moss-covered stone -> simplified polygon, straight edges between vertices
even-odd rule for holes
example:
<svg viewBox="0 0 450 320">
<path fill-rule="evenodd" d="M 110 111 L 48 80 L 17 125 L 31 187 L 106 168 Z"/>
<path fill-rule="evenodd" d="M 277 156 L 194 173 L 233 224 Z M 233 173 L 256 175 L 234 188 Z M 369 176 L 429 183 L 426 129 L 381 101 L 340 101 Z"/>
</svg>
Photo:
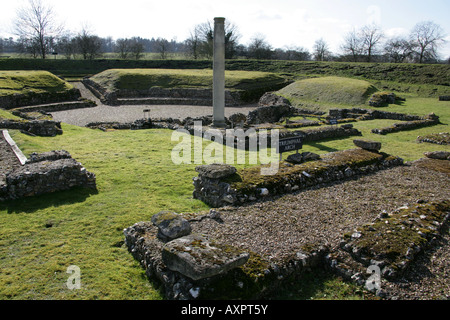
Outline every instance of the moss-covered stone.
<svg viewBox="0 0 450 320">
<path fill-rule="evenodd" d="M 386 270 L 384 272 L 386 277 L 394 277 L 400 274 L 410 263 L 413 259 L 415 255 L 426 247 L 432 238 L 438 235 L 440 229 L 450 216 L 450 200 L 443 200 L 445 201 L 431 203 L 419 204 L 409 207 L 403 207 L 390 214 L 387 214 L 373 223 L 367 224 L 357 228 L 355 232 L 344 234 L 344 240 L 348 243 L 346 246 L 347 250 L 351 251 L 356 260 L 369 264 L 373 261 L 382 261 Z"/>
</svg>

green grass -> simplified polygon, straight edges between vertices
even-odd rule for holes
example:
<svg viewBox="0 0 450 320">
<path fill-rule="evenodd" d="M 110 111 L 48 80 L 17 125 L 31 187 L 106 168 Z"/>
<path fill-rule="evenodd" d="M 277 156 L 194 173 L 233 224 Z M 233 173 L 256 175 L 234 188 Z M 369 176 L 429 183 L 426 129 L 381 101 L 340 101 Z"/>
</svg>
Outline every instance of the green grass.
<svg viewBox="0 0 450 320">
<path fill-rule="evenodd" d="M 14 130 L 10 130 L 12 136 L 25 154 L 55 150 L 67 150 L 90 171 L 96 173 L 98 193 L 93 193 L 83 189 L 77 189 L 4 203 L 0 203 L 0 223 L 1 227 L 0 250 L 0 299 L 162 299 L 160 292 L 152 287 L 140 266 L 122 244 L 124 229 L 140 221 L 149 221 L 154 214 L 164 210 L 179 212 L 196 212 L 209 209 L 202 201 L 192 199 L 192 178 L 196 176 L 195 164 L 178 166 L 171 162 L 171 151 L 179 142 L 171 142 L 172 130 L 123 131 L 105 132 L 63 124 L 64 135 L 53 138 L 30 137 Z M 65 284 L 68 277 L 65 270 L 71 265 L 80 266 L 82 275 L 82 290 L 69 291 Z M 46 224 L 52 224 L 52 228 L 47 228 Z M 204 147 L 210 145 L 204 141 Z"/>
<path fill-rule="evenodd" d="M 53 93 L 58 93 L 73 89 L 72 85 L 64 81 L 47 71 L 0 71 L 0 96 L 3 96 L 15 94 L 42 93 L 46 92 Z"/>
<path fill-rule="evenodd" d="M 11 130 L 11 135 L 26 155 L 31 153 L 65 149 L 76 159 L 97 176 L 98 193 L 79 188 L 72 190 L 0 204 L 0 299 L 153 299 L 164 299 L 160 292 L 147 278 L 142 268 L 123 245 L 123 229 L 141 221 L 149 221 L 154 214 L 163 210 L 179 212 L 196 212 L 210 209 L 205 204 L 192 198 L 192 178 L 196 176 L 195 164 L 176 166 L 171 162 L 171 151 L 178 143 L 171 140 L 172 130 L 119 131 L 105 132 L 61 124 L 65 134 L 53 138 L 33 137 Z M 441 125 L 381 136 L 370 133 L 372 129 L 388 126 L 397 121 L 383 120 L 357 122 L 353 125 L 362 132 L 364 138 L 383 142 L 382 151 L 409 160 L 415 160 L 423 157 L 423 152 L 441 150 L 450 151 L 450 147 L 416 142 L 417 136 L 449 131 L 450 115 L 450 102 L 440 102 L 435 98 L 418 97 L 416 93 L 400 94 L 407 99 L 404 103 L 387 107 L 382 110 L 422 115 L 434 112 L 441 117 Z M 337 277 L 315 273 L 278 291 L 275 298 L 300 299 L 358 299 L 363 297 L 359 288 L 340 281 Z M 305 144 L 303 150 L 322 154 L 334 151 L 354 148 L 353 137 Z M 65 284 L 70 275 L 65 272 L 70 265 L 78 265 L 81 270 L 81 290 L 69 291 Z M 5 118 L 12 117 L 8 112 L 0 110 L 0 116 Z M 203 140 L 204 147 L 210 145 Z"/>
<path fill-rule="evenodd" d="M 196 69 L 191 70 L 173 69 L 111 69 L 91 77 L 91 79 L 111 91 L 124 89 L 145 90 L 152 87 L 173 88 L 212 88 L 213 80 L 213 71 L 210 69 L 204 69 L 200 70 Z M 285 83 L 285 79 L 275 74 L 271 73 L 240 71 L 227 71 L 225 86 L 229 89 L 240 89 L 244 90 L 256 87 L 277 85 Z"/>
<path fill-rule="evenodd" d="M 380 135 L 372 133 L 372 129 L 388 127 L 401 121 L 377 119 L 379 120 L 352 122 L 353 126 L 360 131 L 365 139 L 382 142 L 382 151 L 389 154 L 402 157 L 405 161 L 412 161 L 423 157 L 423 153 L 440 150 L 446 151 L 450 151 L 450 146 L 416 142 L 417 137 L 449 131 L 450 119 L 450 102 L 442 102 L 435 98 L 428 98 L 418 97 L 411 94 L 401 94 L 407 100 L 399 104 L 391 105 L 379 110 L 419 115 L 426 115 L 433 112 L 439 116 L 441 124 L 429 127 L 422 128 L 415 130 L 404 131 L 385 135 Z M 313 152 L 320 154 L 341 150 L 355 148 L 353 141 L 356 137 L 350 137 L 335 140 L 331 140 L 309 143 L 304 146 L 303 151 Z M 286 153 L 283 158 L 287 157 L 290 153 Z M 316 127 L 308 127 L 307 129 L 312 129 Z"/>
<path fill-rule="evenodd" d="M 340 77 L 319 77 L 297 81 L 282 89 L 276 93 L 288 99 L 295 106 L 302 106 L 306 104 L 318 106 L 318 110 L 325 111 L 331 108 L 341 107 L 345 105 L 358 106 L 364 105 L 370 97 L 377 89 L 367 81 Z"/>
</svg>

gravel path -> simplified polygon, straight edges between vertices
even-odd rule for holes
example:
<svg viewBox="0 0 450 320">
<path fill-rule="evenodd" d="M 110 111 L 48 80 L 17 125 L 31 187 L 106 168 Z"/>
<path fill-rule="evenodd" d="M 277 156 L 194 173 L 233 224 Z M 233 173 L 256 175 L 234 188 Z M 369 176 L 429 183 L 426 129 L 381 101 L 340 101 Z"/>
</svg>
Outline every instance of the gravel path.
<svg viewBox="0 0 450 320">
<path fill-rule="evenodd" d="M 144 118 L 143 109 L 151 109 L 150 118 L 174 118 L 182 120 L 188 117 L 192 118 L 205 116 L 214 114 L 211 106 L 150 105 L 107 106 L 103 104 L 87 89 L 80 83 L 74 83 L 74 86 L 79 89 L 83 97 L 97 102 L 97 107 L 81 109 L 53 112 L 52 114 L 55 120 L 74 125 L 83 126 L 93 122 L 114 122 L 127 123 Z M 228 117 L 236 113 L 240 113 L 247 114 L 258 106 L 256 105 L 250 105 L 239 107 L 227 107 L 225 110 L 225 116 Z"/>
</svg>

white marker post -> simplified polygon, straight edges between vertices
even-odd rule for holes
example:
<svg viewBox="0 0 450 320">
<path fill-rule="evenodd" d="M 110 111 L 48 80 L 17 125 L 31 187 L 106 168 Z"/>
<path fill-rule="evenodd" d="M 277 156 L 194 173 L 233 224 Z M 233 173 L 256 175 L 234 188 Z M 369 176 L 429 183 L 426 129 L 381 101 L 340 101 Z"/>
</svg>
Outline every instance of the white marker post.
<svg viewBox="0 0 450 320">
<path fill-rule="evenodd" d="M 225 117 L 225 18 L 214 18 L 214 46 L 213 69 L 213 127 L 220 128 L 226 128 Z"/>
</svg>

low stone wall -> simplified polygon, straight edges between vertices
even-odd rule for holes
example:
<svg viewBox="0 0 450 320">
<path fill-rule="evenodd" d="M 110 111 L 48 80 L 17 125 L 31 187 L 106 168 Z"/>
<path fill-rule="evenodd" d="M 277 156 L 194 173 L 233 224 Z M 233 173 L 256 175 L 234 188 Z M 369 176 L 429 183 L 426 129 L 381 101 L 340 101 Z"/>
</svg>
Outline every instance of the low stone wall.
<svg viewBox="0 0 450 320">
<path fill-rule="evenodd" d="M 74 187 L 83 187 L 92 189 L 96 189 L 96 179 L 95 174 L 88 172 L 81 164 L 71 157 L 69 153 L 65 151 L 54 151 L 49 153 L 39 154 L 32 154 L 26 164 L 10 172 L 6 173 L 6 184 L 0 191 L 0 201 L 16 199 L 70 189 Z"/>
<path fill-rule="evenodd" d="M 53 93 L 47 92 L 41 93 L 37 93 L 17 94 L 5 96 L 0 97 L 0 108 L 7 109 L 7 110 L 25 106 L 39 105 L 44 104 L 54 103 L 68 101 L 75 101 L 81 98 L 81 94 L 79 90 L 75 88 L 61 93 Z"/>
<path fill-rule="evenodd" d="M 113 92 L 108 92 L 101 86 L 95 82 L 88 78 L 84 78 L 81 82 L 85 85 L 85 87 L 89 89 L 103 104 L 112 105 L 112 106 L 117 105 L 118 105 L 117 98 L 117 94 Z"/>
<path fill-rule="evenodd" d="M 342 240 L 338 247 L 307 245 L 297 252 L 293 252 L 289 259 L 275 263 L 266 261 L 266 257 L 251 252 L 246 254 L 244 249 L 234 249 L 224 244 L 217 243 L 210 236 L 197 234 L 181 235 L 167 240 L 160 238 L 161 223 L 154 223 L 162 217 L 169 216 L 169 220 L 183 221 L 188 234 L 194 228 L 196 223 L 208 219 L 213 223 L 223 223 L 219 212 L 213 209 L 206 213 L 180 215 L 164 212 L 155 215 L 151 222 L 139 222 L 124 230 L 125 244 L 135 259 L 140 263 L 149 279 L 159 282 L 167 299 L 174 300 L 218 299 L 263 299 L 269 297 L 272 291 L 280 290 L 287 280 L 301 276 L 304 272 L 319 268 L 330 271 L 346 280 L 354 282 L 382 298 L 389 298 L 388 293 L 382 290 L 381 282 L 398 280 L 418 255 L 429 247 L 437 239 L 450 217 L 450 201 L 445 201 L 427 203 L 426 201 L 405 206 L 392 212 L 383 211 L 372 223 L 356 226 L 355 230 L 342 236 Z M 244 258 L 240 266 L 227 268 L 218 258 L 223 249 L 227 255 L 236 255 Z M 165 254 L 168 249 L 172 255 L 180 253 L 181 259 L 175 266 Z M 174 230 L 179 230 L 180 223 L 162 223 L 166 229 L 170 224 Z M 213 268 L 219 273 L 211 276 L 209 267 Z M 377 287 L 373 277 L 376 273 L 379 277 Z"/>
<path fill-rule="evenodd" d="M 63 131 L 61 127 L 61 123 L 56 121 L 48 120 L 18 120 L 4 119 L 0 119 L 0 128 L 7 129 L 13 129 L 20 130 L 25 133 L 38 136 L 47 137 L 52 137 L 63 134 Z"/>
<path fill-rule="evenodd" d="M 403 131 L 412 130 L 424 127 L 433 126 L 439 124 L 440 122 L 438 117 L 434 115 L 429 115 L 427 119 L 422 120 L 410 121 L 400 123 L 396 123 L 389 127 L 378 129 L 377 128 L 372 130 L 372 133 L 377 134 L 383 135 L 391 133 Z"/>
<path fill-rule="evenodd" d="M 54 103 L 39 105 L 16 108 L 15 111 L 24 112 L 35 112 L 39 111 L 46 112 L 54 112 L 86 108 L 91 108 L 96 106 L 96 102 L 86 99 L 80 99 L 76 101 L 62 102 Z"/>
<path fill-rule="evenodd" d="M 383 111 L 375 110 L 371 110 L 359 108 L 354 108 L 350 109 L 331 109 L 329 112 L 329 118 L 338 119 L 353 119 L 366 120 L 383 119 L 387 119 L 403 121 L 409 121 L 424 120 L 425 117 L 392 112 Z"/>
<path fill-rule="evenodd" d="M 154 128 L 154 127 L 151 120 L 143 119 L 139 119 L 141 120 L 137 120 L 132 123 L 128 123 L 108 122 L 96 122 L 87 124 L 86 127 L 93 129 L 99 129 L 103 131 L 110 130 L 108 129 L 119 130 L 142 130 Z"/>
<path fill-rule="evenodd" d="M 235 206 L 254 201 L 267 199 L 268 197 L 291 193 L 324 183 L 329 183 L 389 168 L 403 164 L 403 159 L 371 151 L 360 149 L 348 150 L 330 153 L 322 156 L 320 160 L 294 165 L 281 161 L 276 175 L 261 176 L 262 166 L 238 171 L 227 165 L 214 165 L 197 167 L 198 177 L 193 178 L 194 189 L 193 197 L 204 202 L 212 207 L 217 208 L 231 205 Z"/>
<path fill-rule="evenodd" d="M 336 139 L 345 137 L 356 136 L 360 136 L 363 134 L 359 130 L 355 129 L 352 124 L 347 124 L 340 126 L 332 126 L 306 130 L 296 131 L 299 135 L 303 136 L 303 142 L 311 142 L 324 140 L 329 139 Z"/>
<path fill-rule="evenodd" d="M 370 224 L 359 226 L 352 232 L 344 235 L 339 248 L 326 256 L 327 265 L 330 270 L 347 280 L 354 281 L 360 285 L 366 285 L 369 281 L 372 286 L 371 290 L 379 296 L 385 297 L 385 293 L 381 289 L 374 286 L 370 278 L 377 269 L 379 280 L 386 279 L 390 281 L 399 279 L 403 273 L 419 254 L 432 244 L 440 234 L 441 230 L 450 218 L 450 201 L 446 200 L 441 202 L 410 204 L 391 212 L 383 212 Z"/>
<path fill-rule="evenodd" d="M 444 132 L 442 133 L 432 134 L 425 136 L 420 136 L 417 138 L 417 142 L 422 143 L 429 143 L 441 145 L 449 145 L 450 143 L 450 133 L 448 132 Z"/>
<path fill-rule="evenodd" d="M 114 92 L 110 92 L 94 81 L 88 78 L 86 78 L 81 81 L 88 89 L 92 91 L 94 95 L 98 98 L 105 104 L 114 106 L 124 104 L 142 104 L 139 99 L 152 98 L 167 99 L 167 101 L 163 103 L 160 100 L 158 104 L 178 104 L 180 103 L 171 103 L 169 99 L 185 99 L 182 104 L 190 104 L 190 99 L 194 105 L 199 104 L 198 100 L 203 101 L 210 101 L 212 106 L 212 89 L 181 88 L 169 88 L 153 87 L 147 90 L 129 90 L 125 89 Z M 245 93 L 240 91 L 235 91 L 225 90 L 225 98 L 226 106 L 239 106 L 249 102 L 245 100 Z M 132 98 L 136 99 L 134 102 Z"/>
<path fill-rule="evenodd" d="M 252 125 L 250 124 L 272 123 L 276 123 L 281 119 L 285 117 L 291 117 L 295 115 L 297 111 L 296 108 L 286 104 L 282 104 L 279 105 L 262 106 L 253 111 L 250 112 L 247 117 L 247 124 Z"/>
<path fill-rule="evenodd" d="M 226 244 L 217 243 L 206 235 L 198 235 L 194 234 L 177 238 L 168 242 L 163 241 L 158 237 L 159 229 L 154 222 L 140 222 L 124 230 L 125 244 L 133 256 L 141 265 L 149 278 L 162 284 L 163 292 L 168 300 L 178 300 L 215 299 L 221 297 L 227 299 L 260 299 L 272 291 L 282 286 L 285 280 L 291 276 L 295 276 L 313 268 L 321 267 L 328 249 L 324 247 L 316 248 L 311 248 L 307 251 L 300 251 L 293 255 L 292 259 L 282 264 L 270 264 L 261 262 L 256 254 L 243 252 Z M 180 214 L 180 219 L 191 225 L 204 219 L 216 220 L 220 223 L 220 215 L 212 209 L 209 214 L 183 219 Z M 169 249 L 174 256 L 178 251 L 183 258 L 184 262 L 180 262 L 175 267 L 166 254 Z M 236 267 L 236 258 L 228 261 L 220 256 L 229 255 L 237 256 L 241 260 Z M 216 274 L 211 276 L 211 269 L 215 270 Z M 189 263 L 189 256 L 195 256 Z M 194 271 L 196 280 L 191 278 Z M 238 266 L 245 262 L 249 262 L 242 266 Z M 201 253 L 197 252 L 200 248 Z"/>
</svg>

